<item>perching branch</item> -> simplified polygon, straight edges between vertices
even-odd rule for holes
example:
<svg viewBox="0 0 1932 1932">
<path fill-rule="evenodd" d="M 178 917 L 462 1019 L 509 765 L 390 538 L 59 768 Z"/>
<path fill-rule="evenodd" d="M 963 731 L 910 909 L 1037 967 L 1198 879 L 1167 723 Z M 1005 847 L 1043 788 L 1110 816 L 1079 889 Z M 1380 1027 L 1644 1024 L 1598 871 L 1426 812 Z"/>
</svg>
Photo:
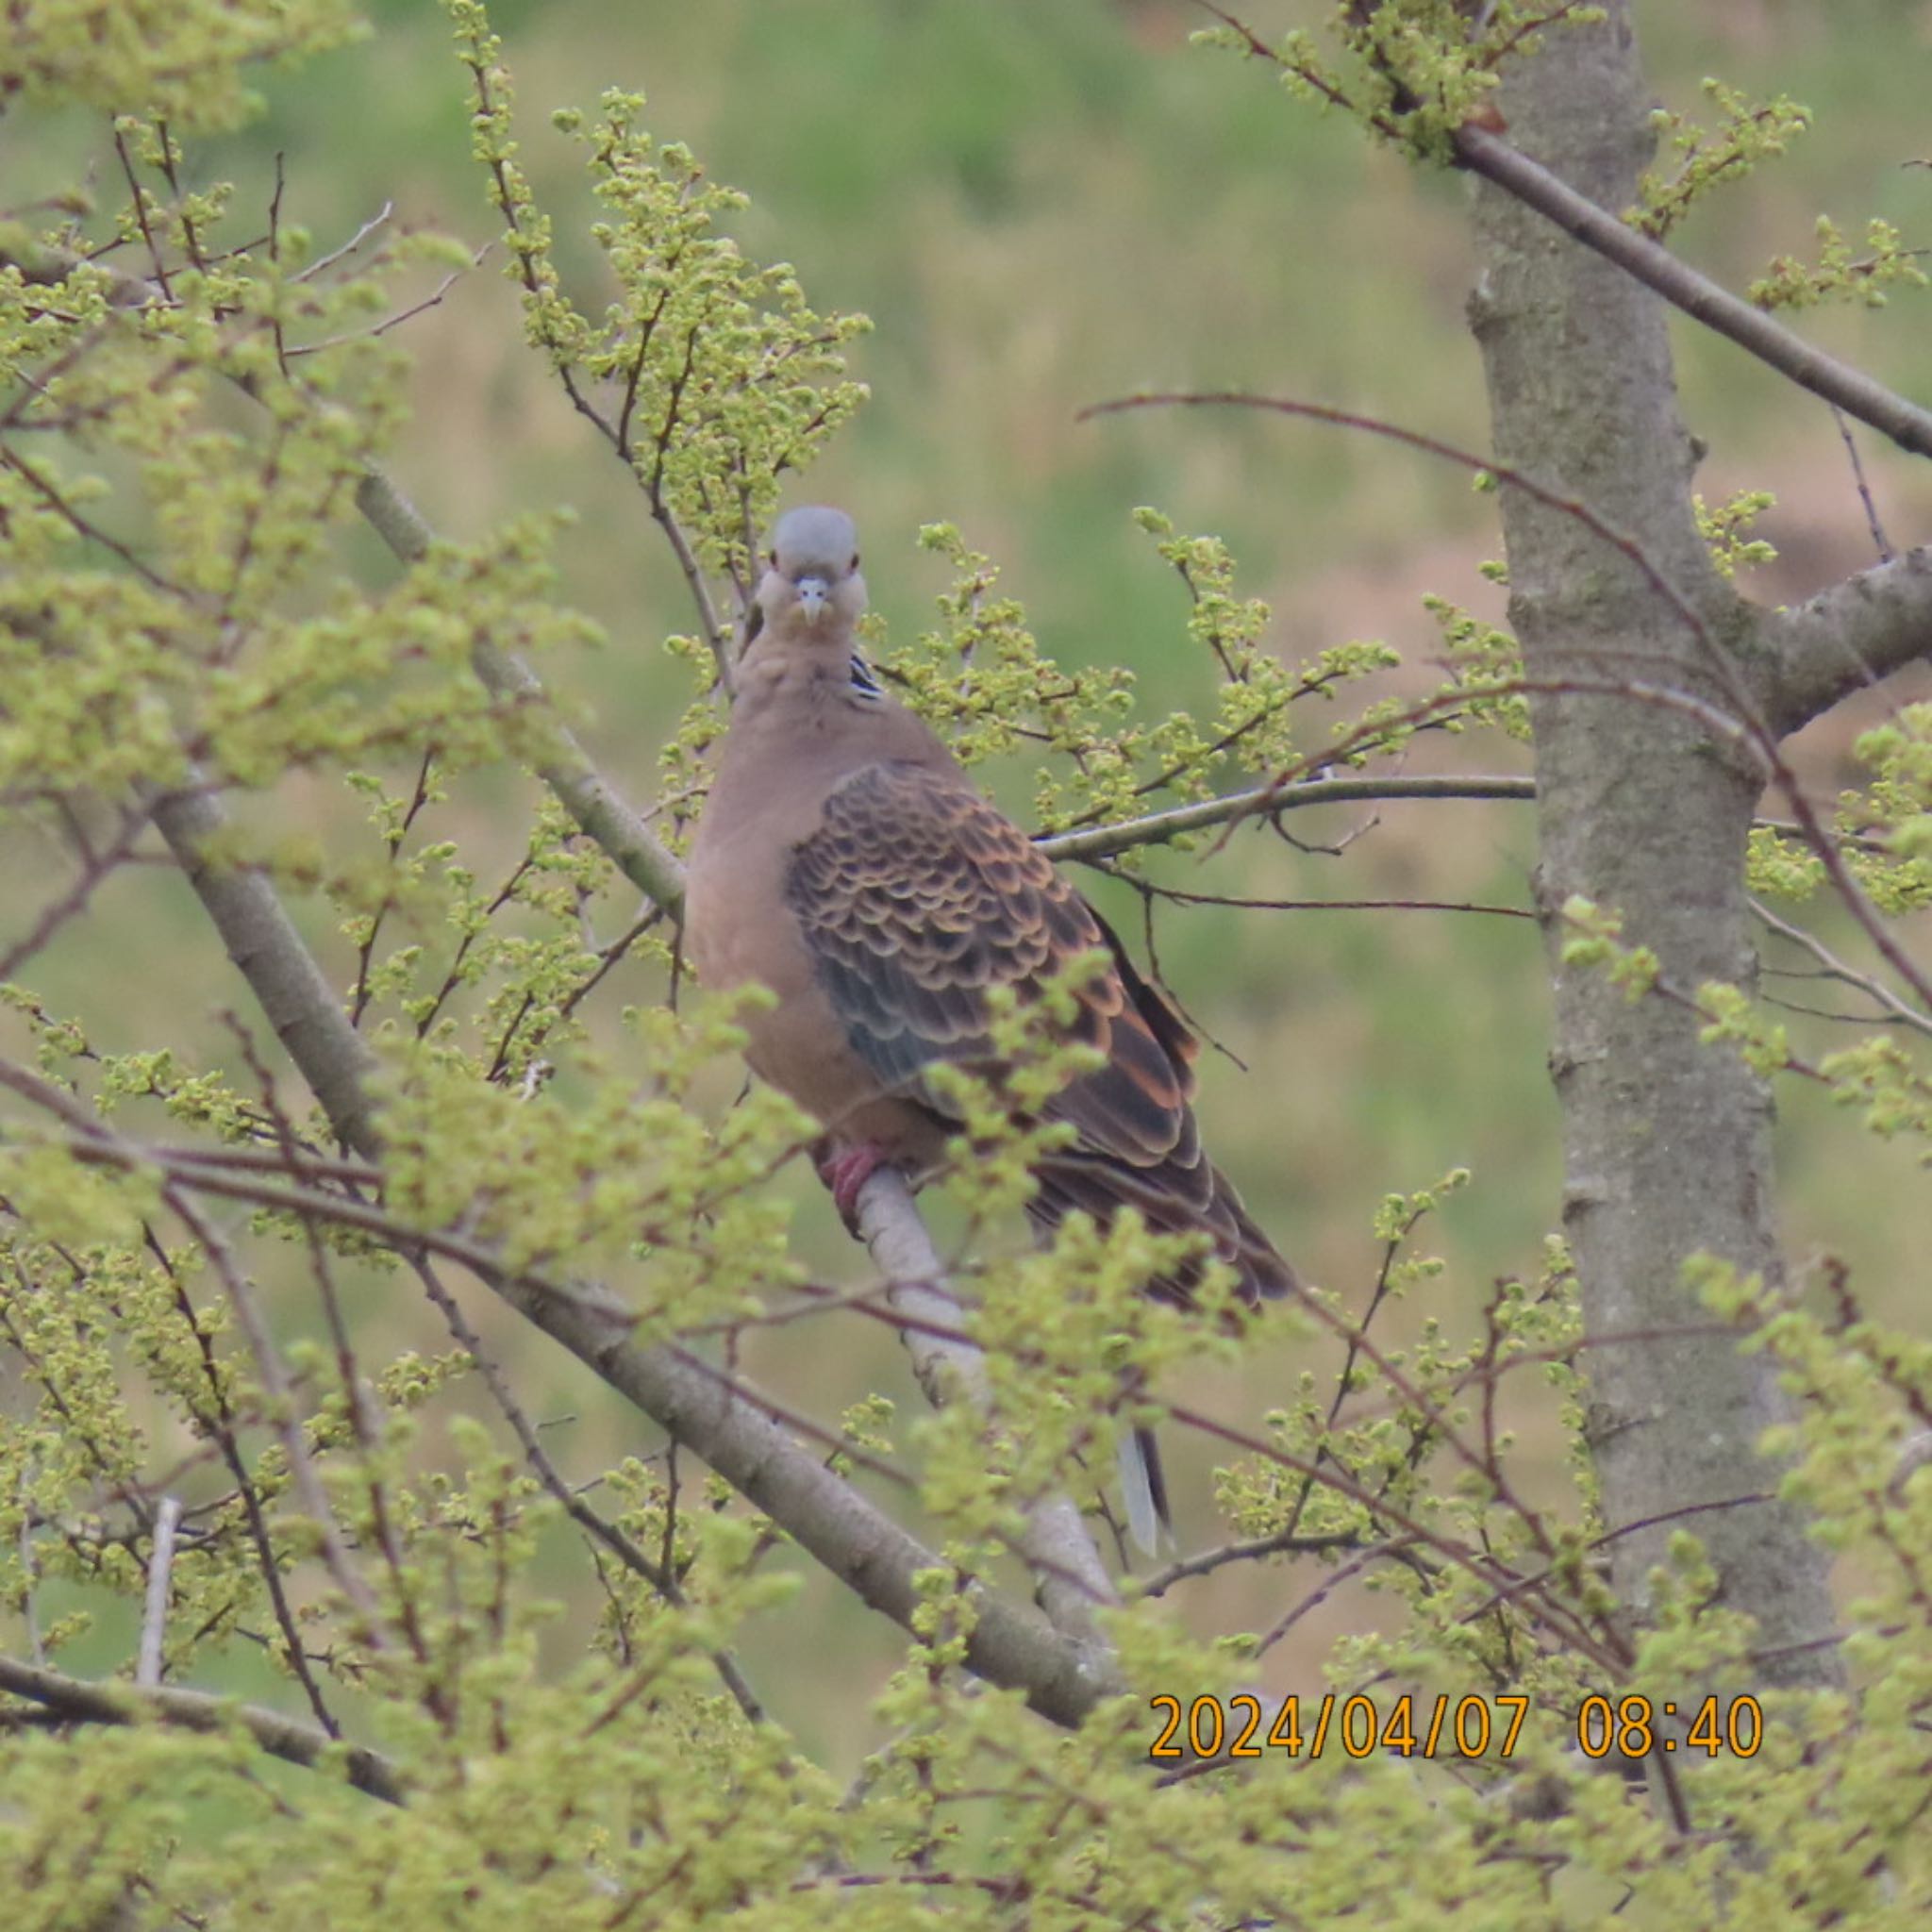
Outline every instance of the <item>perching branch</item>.
<svg viewBox="0 0 1932 1932">
<path fill-rule="evenodd" d="M 857 1213 L 862 1236 L 888 1284 L 887 1297 L 895 1311 L 908 1319 L 900 1330 L 922 1387 L 936 1407 L 958 1396 L 983 1410 L 990 1401 L 983 1352 L 959 1334 L 963 1310 L 945 1286 L 943 1268 L 903 1174 L 883 1166 L 867 1178 L 858 1193 Z M 1089 1654 L 1097 1670 L 1110 1670 L 1109 1646 L 1093 1623 L 1093 1608 L 1117 1605 L 1119 1597 L 1075 1506 L 1066 1493 L 1054 1493 L 1032 1505 L 1017 1548 L 1039 1578 L 1039 1601 L 1057 1628 Z"/>
<path fill-rule="evenodd" d="M 158 1688 L 161 1680 L 175 1541 L 184 1508 L 178 1495 L 164 1495 L 156 1512 L 151 1546 L 137 1668 L 137 1684 L 145 1689 Z"/>
</svg>

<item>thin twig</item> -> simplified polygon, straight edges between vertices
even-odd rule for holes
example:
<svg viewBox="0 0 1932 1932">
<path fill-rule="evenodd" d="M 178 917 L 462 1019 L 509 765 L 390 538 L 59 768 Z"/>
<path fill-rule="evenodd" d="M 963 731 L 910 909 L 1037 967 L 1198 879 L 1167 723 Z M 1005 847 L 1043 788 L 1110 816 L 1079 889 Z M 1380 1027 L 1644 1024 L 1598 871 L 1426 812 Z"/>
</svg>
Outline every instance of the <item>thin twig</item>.
<svg viewBox="0 0 1932 1932">
<path fill-rule="evenodd" d="M 1850 462 L 1857 490 L 1880 562 L 1890 562 L 1893 555 L 1872 493 L 1857 442 L 1841 410 L 1833 404 L 1831 413 Z"/>
<path fill-rule="evenodd" d="M 302 283 L 320 275 L 349 256 L 357 252 L 369 238 L 390 221 L 393 211 L 393 202 L 386 201 L 375 216 L 364 223 L 350 239 L 336 249 L 319 258 L 291 277 L 291 283 Z M 278 207 L 280 195 L 278 175 L 276 201 Z"/>
<path fill-rule="evenodd" d="M 1157 899 L 1183 906 L 1217 907 L 1251 910 L 1409 910 L 1486 914 L 1535 922 L 1538 914 L 1527 908 L 1479 902 L 1457 902 L 1418 899 L 1327 899 L 1269 898 L 1196 892 L 1137 877 L 1101 862 L 1095 862 L 1095 869 L 1124 883 L 1150 900 Z"/>
<path fill-rule="evenodd" d="M 223 1283 L 239 1330 L 248 1344 L 295 1488 L 318 1535 L 328 1571 L 357 1613 L 363 1639 L 374 1651 L 388 1647 L 382 1613 L 374 1592 L 348 1550 L 308 1445 L 287 1373 L 255 1300 L 253 1291 L 225 1236 L 192 1201 L 184 1187 L 172 1180 L 163 1182 L 161 1198 L 197 1241 Z"/>
<path fill-rule="evenodd" d="M 1392 1554 L 1398 1545 L 1424 1549 L 1493 1591 L 1510 1591 L 1524 1582 L 1492 1553 L 1430 1527 L 1423 1517 L 1407 1514 L 1334 1465 L 1320 1471 L 1316 1463 L 1200 1410 L 1174 1403 L 1169 1411 L 1175 1422 L 1300 1474 L 1315 1474 L 1322 1483 L 1400 1533 L 1373 1554 Z M 1599 1668 L 1616 1670 L 1627 1661 L 1615 1630 L 1607 1625 L 1600 1635 L 1586 1625 L 1573 1607 L 1544 1598 L 1539 1612 L 1545 1625 Z M 1539 1526 L 1537 1517 L 1519 1503 L 1510 1506 L 1533 1530 Z M 1554 1547 L 1545 1536 L 1542 1540 L 1554 1558 Z M 1445 1440 L 1454 1446 L 1456 1440 L 1451 1432 Z"/>
<path fill-rule="evenodd" d="M 37 1610 L 37 1586 L 40 1571 L 33 1538 L 35 1512 L 28 1505 L 31 1489 L 32 1469 L 30 1461 L 24 1461 L 19 1473 L 18 1487 L 21 1501 L 18 1549 L 22 1577 L 21 1600 L 23 1616 L 31 1657 L 35 1666 L 45 1666 L 46 1658 Z"/>
<path fill-rule="evenodd" d="M 117 126 L 113 138 L 117 154 L 133 199 L 133 208 L 158 287 L 163 300 L 172 306 L 174 300 L 164 258 L 149 220 L 149 197 L 142 187 L 124 132 Z"/>
<path fill-rule="evenodd" d="M 58 488 L 12 450 L 0 445 L 0 461 L 23 478 L 78 535 L 105 548 L 151 587 L 163 593 L 187 603 L 193 600 L 177 585 L 157 572 L 125 544 L 80 515 Z"/>
<path fill-rule="evenodd" d="M 104 847 L 88 846 L 84 851 L 82 867 L 68 890 L 45 907 L 31 930 L 0 957 L 0 982 L 14 978 L 23 965 L 40 952 L 66 922 L 85 908 L 98 887 L 127 859 L 147 826 L 150 813 L 138 806 L 125 808 L 114 838 Z"/>
<path fill-rule="evenodd" d="M 1178 1560 L 1141 1581 L 1135 1593 L 1140 1596 L 1157 1597 L 1164 1594 L 1180 1581 L 1208 1575 L 1228 1565 L 1280 1554 L 1326 1554 L 1358 1548 L 1359 1537 L 1346 1532 L 1329 1536 L 1304 1536 L 1292 1531 L 1282 1531 L 1215 1547 L 1188 1558 Z"/>
<path fill-rule="evenodd" d="M 1407 1541 L 1399 1539 L 1365 1549 L 1329 1573 L 1318 1586 L 1286 1612 L 1258 1641 L 1254 1655 L 1263 1656 L 1342 1586 L 1378 1561 L 1397 1559 L 1407 1548 Z"/>
<path fill-rule="evenodd" d="M 169 1282 L 175 1305 L 191 1338 L 209 1393 L 209 1407 L 205 1409 L 187 1397 L 196 1426 L 214 1441 L 217 1452 L 230 1473 L 274 1619 L 281 1634 L 284 1658 L 326 1735 L 341 1737 L 341 1725 L 329 1708 L 310 1661 L 289 1593 L 258 1485 L 251 1475 L 242 1450 L 238 1421 L 208 1326 L 200 1321 L 178 1269 L 151 1225 L 143 1223 L 143 1242 Z"/>
<path fill-rule="evenodd" d="M 1805 950 L 1820 964 L 1823 975 L 1849 986 L 1867 994 L 1895 1019 L 1927 1035 L 1932 1035 L 1932 1018 L 1909 1007 L 1881 982 L 1843 962 L 1811 933 L 1780 918 L 1757 897 L 1748 899 L 1752 911 L 1767 928 Z"/>
<path fill-rule="evenodd" d="M 479 266 L 490 251 L 487 244 L 475 252 L 467 267 L 451 270 L 430 293 L 373 325 L 288 348 L 285 353 L 288 360 L 360 341 L 375 340 L 427 311 L 441 306 L 450 291 L 462 276 Z"/>
<path fill-rule="evenodd" d="M 424 1676 L 423 1701 L 448 1727 L 452 1720 L 445 1690 L 434 1675 L 432 1651 L 420 1603 L 421 1592 L 408 1563 L 393 1507 L 380 1474 L 381 1424 L 356 1357 L 329 1249 L 314 1218 L 304 1215 L 300 1222 L 333 1347 L 345 1410 L 361 1457 L 371 1531 L 388 1573 L 395 1605 L 395 1620 Z M 247 1068 L 256 1080 L 263 1108 L 271 1117 L 284 1163 L 293 1167 L 306 1156 L 293 1124 L 279 1102 L 274 1078 L 258 1052 L 252 1034 L 231 1011 L 221 1016 L 239 1042 Z"/>
</svg>

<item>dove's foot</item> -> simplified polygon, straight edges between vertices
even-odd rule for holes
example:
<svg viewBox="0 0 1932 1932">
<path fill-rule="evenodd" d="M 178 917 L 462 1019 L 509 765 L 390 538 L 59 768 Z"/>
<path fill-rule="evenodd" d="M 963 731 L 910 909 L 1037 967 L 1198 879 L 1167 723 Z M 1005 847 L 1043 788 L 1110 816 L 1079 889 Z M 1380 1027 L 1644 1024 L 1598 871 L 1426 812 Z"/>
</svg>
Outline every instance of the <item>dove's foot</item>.
<svg viewBox="0 0 1932 1932">
<path fill-rule="evenodd" d="M 890 1164 L 890 1156 L 875 1142 L 864 1142 L 824 1155 L 817 1163 L 819 1175 L 831 1192 L 844 1225 L 855 1239 L 861 1238 L 857 1219 L 858 1196 L 865 1181 L 879 1168 Z"/>
</svg>

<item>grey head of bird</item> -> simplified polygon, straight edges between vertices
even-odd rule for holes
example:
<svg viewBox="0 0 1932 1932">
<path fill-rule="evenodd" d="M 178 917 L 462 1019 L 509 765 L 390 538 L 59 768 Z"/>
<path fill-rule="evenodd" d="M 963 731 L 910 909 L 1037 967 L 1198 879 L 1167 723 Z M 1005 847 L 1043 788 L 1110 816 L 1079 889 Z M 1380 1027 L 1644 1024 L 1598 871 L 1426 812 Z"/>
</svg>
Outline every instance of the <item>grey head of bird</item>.
<svg viewBox="0 0 1932 1932">
<path fill-rule="evenodd" d="M 773 528 L 766 570 L 759 585 L 747 646 L 755 640 L 850 651 L 854 627 L 866 607 L 866 589 L 859 568 L 858 535 L 852 518 L 833 507 L 808 506 L 789 510 Z"/>
</svg>

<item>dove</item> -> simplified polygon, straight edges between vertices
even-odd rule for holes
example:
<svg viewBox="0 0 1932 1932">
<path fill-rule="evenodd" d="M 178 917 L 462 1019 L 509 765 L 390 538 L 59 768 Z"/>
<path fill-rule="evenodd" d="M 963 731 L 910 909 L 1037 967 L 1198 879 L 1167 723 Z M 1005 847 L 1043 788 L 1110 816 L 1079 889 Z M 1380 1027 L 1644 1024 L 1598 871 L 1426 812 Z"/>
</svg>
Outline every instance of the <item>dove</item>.
<svg viewBox="0 0 1932 1932">
<path fill-rule="evenodd" d="M 1041 1234 L 1082 1208 L 1104 1225 L 1129 1205 L 1157 1231 L 1206 1229 L 1249 1306 L 1292 1291 L 1296 1277 L 1203 1150 L 1191 1107 L 1196 1043 L 1171 1006 L 1141 975 L 1115 933 L 1035 843 L 981 791 L 929 726 L 890 694 L 858 645 L 866 592 L 855 524 L 836 508 L 793 508 L 776 523 L 736 674 L 736 702 L 688 863 L 685 943 L 705 987 L 764 986 L 774 1001 L 746 1018 L 748 1064 L 823 1124 L 818 1166 L 849 1228 L 865 1178 L 887 1162 L 917 1184 L 941 1167 L 960 1123 L 925 1076 L 943 1062 L 995 1075 L 1001 1071 L 989 1039 L 988 991 L 1002 986 L 1025 1004 L 1077 956 L 1100 953 L 1105 968 L 1079 985 L 1070 1034 L 1105 1057 L 1043 1105 L 1045 1118 L 1072 1124 L 1073 1142 L 1041 1158 L 1028 1216 Z M 1144 1549 L 1155 1548 L 1170 1512 L 1151 1431 L 1122 1441 L 1129 1528 Z M 1198 1268 L 1151 1282 L 1149 1291 L 1185 1303 Z"/>
</svg>

